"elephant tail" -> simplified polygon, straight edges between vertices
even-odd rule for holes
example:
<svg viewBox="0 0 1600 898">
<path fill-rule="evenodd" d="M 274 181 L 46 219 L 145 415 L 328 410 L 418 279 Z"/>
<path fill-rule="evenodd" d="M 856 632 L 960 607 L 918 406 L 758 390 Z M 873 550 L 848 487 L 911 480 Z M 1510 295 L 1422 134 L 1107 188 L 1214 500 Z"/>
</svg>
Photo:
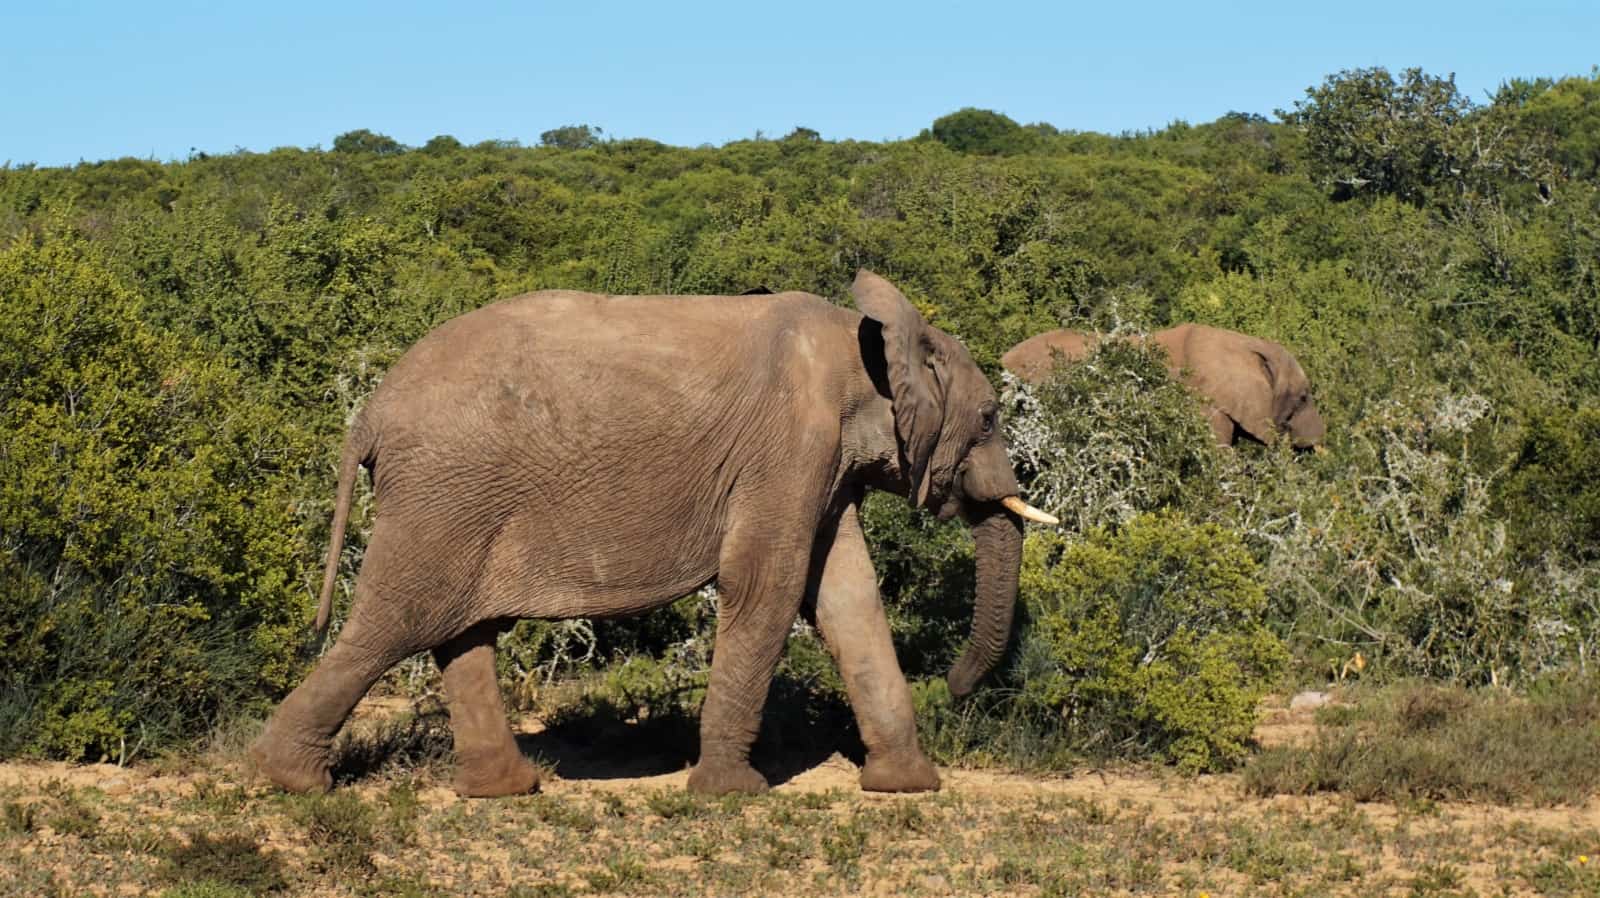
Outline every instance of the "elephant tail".
<svg viewBox="0 0 1600 898">
<path fill-rule="evenodd" d="M 375 439 L 363 410 L 357 413 L 343 447 L 330 539 L 319 606 L 315 622 L 315 631 L 318 635 L 325 633 L 331 616 L 332 601 L 343 545 L 353 491 L 360 467 L 371 465 L 374 459 Z"/>
</svg>

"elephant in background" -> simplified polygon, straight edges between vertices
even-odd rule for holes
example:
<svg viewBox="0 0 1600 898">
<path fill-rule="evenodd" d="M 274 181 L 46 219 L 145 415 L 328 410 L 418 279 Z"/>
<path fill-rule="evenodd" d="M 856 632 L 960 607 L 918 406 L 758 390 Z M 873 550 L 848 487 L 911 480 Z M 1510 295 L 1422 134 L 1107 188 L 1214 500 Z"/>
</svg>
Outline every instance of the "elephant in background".
<svg viewBox="0 0 1600 898">
<path fill-rule="evenodd" d="M 1239 430 L 1261 442 L 1270 444 L 1281 431 L 1298 449 L 1319 446 L 1325 435 L 1325 424 L 1311 397 L 1309 380 L 1296 359 L 1280 344 L 1233 331 L 1190 323 L 1149 334 L 1147 339 L 1166 351 L 1170 373 L 1210 403 L 1209 420 L 1218 445 L 1232 446 Z M 1086 357 L 1102 338 L 1098 335 L 1063 329 L 1039 334 L 1014 346 L 1001 357 L 1003 366 L 1026 382 L 1038 384 L 1050 373 L 1056 352 L 1073 361 Z"/>
<path fill-rule="evenodd" d="M 932 327 L 888 281 L 862 270 L 851 288 L 860 313 L 803 292 L 714 297 L 616 296 L 548 290 L 498 302 L 446 322 L 419 341 L 392 368 L 350 427 L 343 453 L 317 627 L 325 629 L 354 482 L 363 465 L 372 475 L 378 511 L 348 619 L 335 643 L 276 711 L 250 753 L 267 778 L 292 791 L 327 790 L 332 737 L 373 682 L 406 656 L 429 649 L 441 668 L 457 756 L 456 791 L 469 796 L 505 795 L 536 788 L 536 772 L 516 747 L 495 677 L 496 636 L 516 619 L 624 616 L 660 607 L 714 580 L 721 596 L 716 643 L 689 789 L 709 793 L 764 791 L 768 782 L 748 763 L 769 685 L 792 622 L 802 612 L 813 618 L 841 670 L 868 754 L 859 781 L 867 791 L 937 790 L 940 776 L 918 746 L 910 692 L 895 655 L 857 510 L 867 489 L 893 490 L 944 518 L 960 515 L 971 527 L 976 541 L 977 595 L 970 643 L 949 674 L 951 692 L 963 696 L 999 660 L 1010 633 L 1026 519 L 1055 522 L 1020 500 L 992 386 L 959 342 Z"/>
</svg>

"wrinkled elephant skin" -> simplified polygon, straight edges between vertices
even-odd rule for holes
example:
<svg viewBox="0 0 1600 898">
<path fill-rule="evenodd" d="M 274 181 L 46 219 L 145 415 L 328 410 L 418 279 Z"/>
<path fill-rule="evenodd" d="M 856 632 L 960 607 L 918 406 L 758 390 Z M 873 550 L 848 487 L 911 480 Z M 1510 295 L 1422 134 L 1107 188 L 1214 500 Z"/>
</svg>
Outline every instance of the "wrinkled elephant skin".
<svg viewBox="0 0 1600 898">
<path fill-rule="evenodd" d="M 251 752 L 266 776 L 291 791 L 327 789 L 331 739 L 370 685 L 401 658 L 430 649 L 442 670 L 463 795 L 499 795 L 533 790 L 537 779 L 512 738 L 495 678 L 495 636 L 517 618 L 557 619 L 635 614 L 664 605 L 714 579 L 721 597 L 711 678 L 702 710 L 700 756 L 688 784 L 699 792 L 758 792 L 768 785 L 748 760 L 772 674 L 796 613 L 808 607 L 839 666 L 868 751 L 862 787 L 887 791 L 936 790 L 940 775 L 918 747 L 909 689 L 898 664 L 858 515 L 867 488 L 891 490 L 944 517 L 960 514 L 976 532 L 979 571 L 972 643 L 951 674 L 952 689 L 965 693 L 997 661 L 1008 636 L 1022 548 L 1017 486 L 998 425 L 995 392 L 962 345 L 926 323 L 895 286 L 864 270 L 851 288 L 860 313 L 805 293 L 706 297 L 611 296 L 552 290 L 504 300 L 440 325 L 398 360 L 352 424 L 344 450 L 318 626 L 326 626 L 353 485 L 363 465 L 373 476 L 377 513 L 348 618 L 333 646 L 277 710 Z"/>
</svg>

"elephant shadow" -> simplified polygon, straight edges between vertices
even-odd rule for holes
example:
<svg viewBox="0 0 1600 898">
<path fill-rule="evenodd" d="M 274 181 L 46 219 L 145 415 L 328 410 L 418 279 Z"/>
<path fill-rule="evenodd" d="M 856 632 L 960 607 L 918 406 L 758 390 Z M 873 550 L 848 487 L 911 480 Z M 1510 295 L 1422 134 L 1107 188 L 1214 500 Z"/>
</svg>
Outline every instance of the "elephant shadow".
<svg viewBox="0 0 1600 898">
<path fill-rule="evenodd" d="M 662 719 L 624 720 L 602 716 L 562 720 L 537 732 L 517 734 L 517 744 L 523 754 L 566 780 L 596 780 L 629 779 L 671 774 L 692 767 L 699 754 L 698 722 L 690 716 L 673 716 Z M 836 752 L 860 766 L 866 754 L 853 720 L 842 726 L 818 726 L 815 720 L 803 728 L 769 704 L 764 715 L 761 733 L 752 749 L 752 764 L 774 787 L 826 762 Z M 837 716 L 824 710 L 819 716 Z"/>
</svg>

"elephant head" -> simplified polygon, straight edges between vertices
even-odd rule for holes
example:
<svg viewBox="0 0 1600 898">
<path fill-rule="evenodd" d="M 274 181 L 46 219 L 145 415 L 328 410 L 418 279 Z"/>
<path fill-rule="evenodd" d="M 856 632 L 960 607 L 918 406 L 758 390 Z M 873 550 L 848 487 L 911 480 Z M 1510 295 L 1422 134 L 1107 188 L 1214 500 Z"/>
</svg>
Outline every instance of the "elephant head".
<svg viewBox="0 0 1600 898">
<path fill-rule="evenodd" d="M 1168 352 L 1172 367 L 1189 386 L 1208 398 L 1216 409 L 1240 429 L 1262 443 L 1271 443 L 1281 431 L 1298 448 L 1311 448 L 1321 443 L 1325 434 L 1325 424 L 1310 395 L 1309 379 L 1295 358 L 1278 343 L 1227 330 L 1194 324 L 1185 324 L 1152 334 L 1150 338 Z M 1231 443 L 1231 437 L 1219 433 L 1219 440 Z"/>
<path fill-rule="evenodd" d="M 859 307 L 881 336 L 881 364 L 872 355 L 871 325 L 863 323 L 863 352 L 891 401 L 901 487 L 915 505 L 934 511 L 943 520 L 959 514 L 971 527 L 975 538 L 978 590 L 970 643 L 949 674 L 951 694 L 964 697 L 999 660 L 1008 640 L 1015 604 L 1022 545 L 1023 519 L 1054 525 L 1058 520 L 1023 503 L 999 424 L 999 405 L 992 386 L 961 343 L 926 323 L 914 306 L 887 280 L 862 270 L 850 289 Z"/>
</svg>

